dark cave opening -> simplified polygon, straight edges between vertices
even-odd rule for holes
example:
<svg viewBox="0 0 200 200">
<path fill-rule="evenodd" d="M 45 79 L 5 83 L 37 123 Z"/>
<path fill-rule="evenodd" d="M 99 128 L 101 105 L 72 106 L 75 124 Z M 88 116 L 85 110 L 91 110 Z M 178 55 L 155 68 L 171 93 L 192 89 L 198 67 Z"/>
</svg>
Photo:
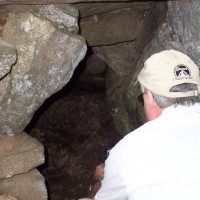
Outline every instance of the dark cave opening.
<svg viewBox="0 0 200 200">
<path fill-rule="evenodd" d="M 99 74 L 91 74 L 86 67 L 86 62 L 89 55 L 92 55 L 90 50 L 86 57 L 79 65 L 76 69 L 73 76 L 68 84 L 61 90 L 47 99 L 37 112 L 35 114 L 32 120 L 25 130 L 28 134 L 36 138 L 44 145 L 46 161 L 43 165 L 39 167 L 39 170 L 45 178 L 48 191 L 49 200 L 71 200 L 89 196 L 89 187 L 95 167 L 100 163 L 104 161 L 104 155 L 105 149 L 110 148 L 116 144 L 121 138 L 114 126 L 113 120 L 108 110 L 108 106 L 106 100 L 106 89 L 105 82 L 106 70 Z"/>
</svg>

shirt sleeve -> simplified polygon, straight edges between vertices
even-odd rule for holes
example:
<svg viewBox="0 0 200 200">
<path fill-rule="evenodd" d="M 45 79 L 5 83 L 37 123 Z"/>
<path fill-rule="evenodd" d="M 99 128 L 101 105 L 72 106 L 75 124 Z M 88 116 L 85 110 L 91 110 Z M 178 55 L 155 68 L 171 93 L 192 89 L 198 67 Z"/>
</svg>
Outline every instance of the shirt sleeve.
<svg viewBox="0 0 200 200">
<path fill-rule="evenodd" d="M 116 158 L 115 154 L 112 154 L 112 149 L 108 158 L 105 163 L 105 169 L 104 178 L 102 181 L 102 185 L 100 189 L 97 193 L 95 197 L 95 200 L 125 200 L 127 196 L 126 189 L 124 182 L 119 172 L 118 166 L 117 164 L 118 160 L 116 160 Z"/>
</svg>

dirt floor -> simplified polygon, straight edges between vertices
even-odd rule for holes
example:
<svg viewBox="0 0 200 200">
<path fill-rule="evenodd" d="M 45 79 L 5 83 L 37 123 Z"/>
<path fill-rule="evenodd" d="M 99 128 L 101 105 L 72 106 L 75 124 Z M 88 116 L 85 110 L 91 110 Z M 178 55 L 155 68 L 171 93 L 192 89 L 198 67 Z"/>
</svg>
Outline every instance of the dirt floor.
<svg viewBox="0 0 200 200">
<path fill-rule="evenodd" d="M 32 121 L 26 130 L 31 136 L 35 137 L 44 145 L 46 152 L 46 162 L 39 169 L 46 179 L 50 200 L 76 200 L 80 198 L 87 197 L 89 194 L 89 186 L 91 182 L 95 166 L 104 161 L 105 150 L 115 145 L 121 138 L 116 131 L 111 117 L 108 111 L 106 100 L 105 87 L 102 83 L 102 78 L 97 80 L 101 80 L 101 84 L 92 84 L 88 82 L 73 80 L 64 88 L 61 91 L 49 98 L 37 112 Z"/>
</svg>

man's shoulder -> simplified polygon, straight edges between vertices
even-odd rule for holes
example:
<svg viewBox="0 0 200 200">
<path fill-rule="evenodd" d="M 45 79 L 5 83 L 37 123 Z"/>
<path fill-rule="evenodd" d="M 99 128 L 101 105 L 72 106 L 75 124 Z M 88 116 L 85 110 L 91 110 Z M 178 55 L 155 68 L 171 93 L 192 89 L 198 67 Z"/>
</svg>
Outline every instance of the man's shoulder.
<svg viewBox="0 0 200 200">
<path fill-rule="evenodd" d="M 142 137 L 146 137 L 146 134 L 148 134 L 148 135 L 152 133 L 155 133 L 158 129 L 160 126 L 160 122 L 159 124 L 158 120 L 155 120 L 147 122 L 138 128 L 127 134 L 122 140 L 128 140 L 128 141 L 133 138 L 135 141 L 138 137 L 138 139 Z"/>
<path fill-rule="evenodd" d="M 153 122 L 148 122 L 143 125 L 140 127 L 129 133 L 122 139 L 117 143 L 113 149 L 113 150 L 117 152 L 120 151 L 120 152 L 127 151 L 127 149 L 131 149 L 136 148 L 144 143 L 146 143 L 147 140 L 153 140 L 154 137 L 158 137 L 155 135 L 157 135 L 161 132 L 160 131 L 156 124 L 152 121 Z"/>
</svg>

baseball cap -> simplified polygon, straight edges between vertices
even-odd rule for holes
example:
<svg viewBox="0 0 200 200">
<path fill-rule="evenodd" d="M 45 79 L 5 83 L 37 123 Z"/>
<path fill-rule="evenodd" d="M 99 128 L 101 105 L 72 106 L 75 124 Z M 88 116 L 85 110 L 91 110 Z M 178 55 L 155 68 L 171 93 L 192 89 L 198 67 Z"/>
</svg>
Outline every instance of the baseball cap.
<svg viewBox="0 0 200 200">
<path fill-rule="evenodd" d="M 153 55 L 145 61 L 143 69 L 140 72 L 138 76 L 138 80 L 142 86 L 154 93 L 162 96 L 174 98 L 177 97 L 182 97 L 197 96 L 200 92 L 200 85 L 199 68 L 187 55 L 175 50 L 166 50 L 159 53 Z M 191 83 L 196 84 L 198 89 L 190 91 L 184 92 L 170 92 L 171 87 L 184 83 Z"/>
</svg>

